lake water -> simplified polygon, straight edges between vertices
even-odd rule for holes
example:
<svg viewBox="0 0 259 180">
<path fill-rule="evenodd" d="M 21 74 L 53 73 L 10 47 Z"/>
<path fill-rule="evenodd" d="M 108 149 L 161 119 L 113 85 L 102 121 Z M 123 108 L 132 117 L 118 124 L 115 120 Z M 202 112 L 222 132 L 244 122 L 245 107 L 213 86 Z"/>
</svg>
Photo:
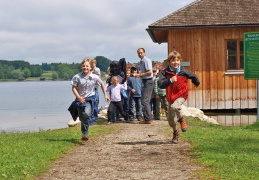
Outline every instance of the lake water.
<svg viewBox="0 0 259 180">
<path fill-rule="evenodd" d="M 71 103 L 75 98 L 72 92 L 71 88 L 70 81 L 32 81 L 28 82 L 0 82 L 0 132 L 23 132 L 44 130 L 62 128 L 68 127 L 67 123 L 72 119 L 68 110 L 67 110 Z M 108 104 L 104 100 L 101 88 L 97 88 L 99 89 L 100 105 L 104 106 Z"/>
<path fill-rule="evenodd" d="M 44 130 L 62 128 L 68 127 L 67 123 L 72 119 L 68 110 L 67 110 L 71 103 L 75 98 L 71 89 L 70 81 L 32 81 L 26 82 L 0 82 L 0 132 L 23 132 Z M 256 114 L 250 112 L 247 114 L 241 113 L 235 113 L 228 115 L 226 113 L 222 114 L 205 114 L 217 120 L 222 125 L 240 125 L 253 123 L 257 121 Z M 98 87 L 100 99 L 100 105 L 105 106 L 109 104 L 104 100 L 101 88 Z"/>
</svg>

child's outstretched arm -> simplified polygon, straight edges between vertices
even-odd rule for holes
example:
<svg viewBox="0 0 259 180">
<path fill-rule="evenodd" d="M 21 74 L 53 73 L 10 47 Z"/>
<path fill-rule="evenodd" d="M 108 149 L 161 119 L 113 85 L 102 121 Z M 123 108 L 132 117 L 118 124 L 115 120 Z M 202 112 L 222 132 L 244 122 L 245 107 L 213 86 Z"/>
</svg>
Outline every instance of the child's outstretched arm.
<svg viewBox="0 0 259 180">
<path fill-rule="evenodd" d="M 193 73 L 187 70 L 185 70 L 185 72 L 187 76 L 188 79 L 191 79 L 193 84 L 197 87 L 198 87 L 200 83 L 198 77 Z"/>
<path fill-rule="evenodd" d="M 197 87 L 198 87 L 200 83 L 196 75 L 195 76 L 192 80 L 192 83 Z"/>
<path fill-rule="evenodd" d="M 108 97 L 106 92 L 106 88 L 103 82 L 101 85 L 101 87 L 106 101 L 109 102 L 110 101 L 109 97 Z"/>
</svg>

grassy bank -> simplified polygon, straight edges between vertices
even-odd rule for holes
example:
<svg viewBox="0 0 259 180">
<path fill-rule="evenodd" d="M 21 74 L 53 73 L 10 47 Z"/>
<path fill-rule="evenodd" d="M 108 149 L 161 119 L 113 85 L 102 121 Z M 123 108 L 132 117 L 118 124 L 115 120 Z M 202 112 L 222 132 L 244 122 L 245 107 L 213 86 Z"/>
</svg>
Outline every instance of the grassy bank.
<svg viewBox="0 0 259 180">
<path fill-rule="evenodd" d="M 53 80 L 52 73 L 53 75 L 53 71 L 44 71 L 42 75 L 39 77 L 30 77 L 24 80 L 27 81 L 40 81 L 41 78 L 44 78 L 46 82 L 47 81 L 51 81 Z M 17 79 L 0 79 L 0 82 L 16 82 L 19 80 Z M 106 81 L 107 77 L 105 76 L 104 76 L 100 78 L 104 81 Z M 60 78 L 56 79 L 58 81 L 64 81 L 64 79 L 58 79 Z"/>
<path fill-rule="evenodd" d="M 38 176 L 47 170 L 52 162 L 56 160 L 63 154 L 70 152 L 72 149 L 74 147 L 81 144 L 81 139 L 80 141 L 81 134 L 79 125 L 77 127 L 46 131 L 37 132 L 29 133 L 1 133 L 0 136 L 0 179 L 33 179 L 33 177 Z M 98 124 L 90 127 L 89 137 L 94 138 L 109 133 L 114 132 L 113 126 L 107 126 L 104 121 L 105 120 L 100 120 Z"/>
<path fill-rule="evenodd" d="M 210 124 L 197 120 L 193 118 L 189 118 L 188 121 L 189 126 L 189 130 L 185 133 L 181 133 L 181 137 L 192 144 L 193 151 L 189 154 L 195 157 L 197 162 L 203 164 L 205 168 L 198 173 L 201 179 L 258 179 L 259 175 L 259 158 L 258 154 L 259 150 L 259 123 L 251 125 L 240 127 L 225 127 L 217 125 Z"/>
<path fill-rule="evenodd" d="M 39 77 L 30 77 L 25 80 L 28 81 L 38 81 L 42 78 L 44 78 L 46 80 L 52 80 L 53 78 L 52 77 L 52 73 L 54 72 L 50 71 L 44 71 L 42 75 Z"/>
<path fill-rule="evenodd" d="M 256 179 L 259 175 L 259 158 L 258 154 L 259 144 L 259 123 L 252 125 L 240 127 L 225 127 L 206 123 L 194 118 L 188 118 L 189 130 L 185 133 L 181 133 L 181 138 L 191 143 L 192 147 L 192 151 L 187 153 L 194 158 L 197 163 L 202 164 L 204 168 L 197 172 L 197 178 L 202 179 Z M 52 162 L 60 158 L 61 155 L 70 152 L 76 146 L 80 145 L 80 126 L 56 130 L 27 133 L 20 133 L 0 134 L 0 179 L 31 179 L 44 173 L 49 167 Z M 90 133 L 89 135 L 92 139 L 105 134 L 111 133 L 115 131 L 115 126 L 109 126 L 105 125 L 106 120 L 100 120 L 98 124 L 90 127 Z M 172 136 L 171 131 L 167 126 L 166 131 L 168 137 Z"/>
<path fill-rule="evenodd" d="M 54 79 L 52 77 L 52 73 L 54 72 L 50 71 L 46 71 L 39 77 L 30 77 L 24 80 L 27 81 L 40 81 L 41 78 L 45 78 L 45 80 L 50 80 Z M 0 82 L 16 82 L 19 80 L 17 79 L 0 79 Z M 61 79 L 56 79 L 59 80 L 63 80 Z"/>
</svg>

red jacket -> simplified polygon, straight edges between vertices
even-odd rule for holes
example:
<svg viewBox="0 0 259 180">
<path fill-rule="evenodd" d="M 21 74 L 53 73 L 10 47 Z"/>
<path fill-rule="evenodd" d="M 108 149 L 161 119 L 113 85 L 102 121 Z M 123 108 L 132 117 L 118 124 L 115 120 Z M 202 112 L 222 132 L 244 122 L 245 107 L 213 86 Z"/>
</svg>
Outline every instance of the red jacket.
<svg viewBox="0 0 259 180">
<path fill-rule="evenodd" d="M 166 97 L 168 102 L 172 104 L 177 98 L 182 97 L 185 99 L 189 98 L 188 97 L 188 86 L 187 79 L 191 79 L 193 84 L 197 87 L 200 83 L 196 75 L 181 66 L 179 71 L 178 74 L 177 74 L 168 67 L 162 71 L 159 75 L 158 86 L 162 89 L 166 89 Z M 173 76 L 177 76 L 177 81 L 172 83 L 169 79 Z"/>
<path fill-rule="evenodd" d="M 166 88 L 166 92 L 167 96 L 166 95 L 167 100 L 169 103 L 173 103 L 177 98 L 181 97 L 185 99 L 189 98 L 188 97 L 188 87 L 187 78 L 183 76 L 179 76 L 173 72 L 171 71 L 172 72 L 167 72 L 167 79 L 171 78 L 173 76 L 177 76 L 177 81 L 171 84 Z"/>
</svg>

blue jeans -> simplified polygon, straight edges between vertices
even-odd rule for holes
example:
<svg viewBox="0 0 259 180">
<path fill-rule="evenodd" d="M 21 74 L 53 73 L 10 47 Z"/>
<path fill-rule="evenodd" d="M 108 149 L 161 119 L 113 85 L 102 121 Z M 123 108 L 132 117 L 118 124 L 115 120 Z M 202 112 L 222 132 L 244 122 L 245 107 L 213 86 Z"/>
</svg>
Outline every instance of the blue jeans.
<svg viewBox="0 0 259 180">
<path fill-rule="evenodd" d="M 81 128 L 82 136 L 88 136 L 88 131 L 90 122 L 91 114 L 91 104 L 88 102 L 87 102 L 85 107 L 78 107 L 78 112 L 79 118 L 81 122 Z"/>
<path fill-rule="evenodd" d="M 97 108 L 98 108 L 99 102 L 99 97 L 98 88 L 95 88 L 95 95 Z"/>
<path fill-rule="evenodd" d="M 138 119 L 142 119 L 142 110 L 141 101 L 141 97 L 130 97 L 129 104 L 129 115 L 130 119 L 133 119 L 134 117 L 134 106 L 135 104 L 136 114 L 136 118 Z"/>
<path fill-rule="evenodd" d="M 122 95 L 123 107 L 123 109 L 128 116 L 129 113 L 129 96 L 128 98 L 124 98 Z"/>
</svg>

